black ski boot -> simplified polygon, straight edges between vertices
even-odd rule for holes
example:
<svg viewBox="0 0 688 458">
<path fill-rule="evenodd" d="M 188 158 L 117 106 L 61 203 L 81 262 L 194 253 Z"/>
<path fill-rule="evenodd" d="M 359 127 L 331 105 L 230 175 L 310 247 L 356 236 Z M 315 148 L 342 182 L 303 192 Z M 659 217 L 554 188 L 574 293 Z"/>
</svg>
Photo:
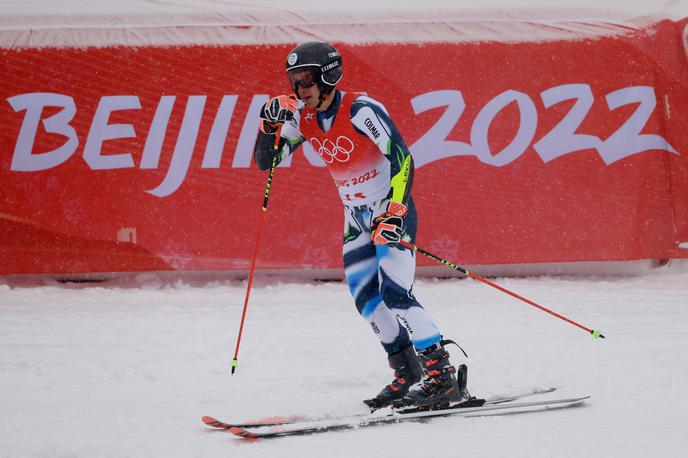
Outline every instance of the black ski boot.
<svg viewBox="0 0 688 458">
<path fill-rule="evenodd" d="M 394 371 L 395 379 L 388 385 L 375 397 L 371 399 L 364 400 L 364 403 L 372 409 L 379 409 L 390 405 L 395 401 L 401 400 L 408 392 L 410 386 L 420 381 L 423 374 L 423 370 L 412 344 L 409 344 L 407 347 L 394 353 L 388 355 L 389 365 Z"/>
<path fill-rule="evenodd" d="M 402 401 L 403 405 L 435 408 L 472 399 L 467 389 L 467 368 L 465 364 L 460 365 L 458 370 L 450 364 L 448 353 L 445 349 L 445 345 L 456 342 L 449 340 L 444 340 L 422 351 L 418 355 L 424 370 L 424 377 L 420 382 L 411 388 Z"/>
</svg>

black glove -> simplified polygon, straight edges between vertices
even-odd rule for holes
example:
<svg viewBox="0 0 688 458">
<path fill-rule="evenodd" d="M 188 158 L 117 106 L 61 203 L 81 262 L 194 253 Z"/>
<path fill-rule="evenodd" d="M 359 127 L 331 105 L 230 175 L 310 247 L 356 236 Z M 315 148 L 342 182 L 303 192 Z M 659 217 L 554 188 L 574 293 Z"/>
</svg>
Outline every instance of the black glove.
<svg viewBox="0 0 688 458">
<path fill-rule="evenodd" d="M 283 124 L 293 119 L 298 107 L 299 102 L 295 95 L 291 94 L 290 96 L 284 95 L 274 97 L 267 101 L 260 111 L 260 130 L 267 134 L 274 134 L 277 130 L 278 124 Z"/>
<path fill-rule="evenodd" d="M 384 214 L 374 219 L 372 229 L 372 238 L 374 244 L 386 244 L 392 246 L 396 245 L 400 241 L 403 234 L 403 219 L 395 216 L 387 216 Z"/>
</svg>

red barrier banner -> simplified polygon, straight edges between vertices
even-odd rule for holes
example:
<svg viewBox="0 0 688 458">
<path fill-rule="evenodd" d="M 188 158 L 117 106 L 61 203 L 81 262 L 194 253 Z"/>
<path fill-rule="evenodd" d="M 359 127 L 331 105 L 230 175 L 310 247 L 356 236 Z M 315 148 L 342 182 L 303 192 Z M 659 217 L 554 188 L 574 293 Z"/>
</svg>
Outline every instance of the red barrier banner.
<svg viewBox="0 0 688 458">
<path fill-rule="evenodd" d="M 413 153 L 416 166 L 413 195 L 419 212 L 418 245 L 451 260 L 472 264 L 486 264 L 686 258 L 688 235 L 688 69 L 686 23 L 666 20 L 648 29 L 618 35 L 568 41 L 504 43 L 359 44 L 335 43 L 343 55 L 344 75 L 340 90 L 365 92 L 385 105 Z M 293 45 L 233 46 L 124 47 L 3 50 L 0 113 L 0 274 L 165 270 L 246 270 L 249 264 L 267 176 L 251 162 L 260 108 L 269 96 L 289 92 L 283 62 Z M 342 210 L 337 191 L 316 151 L 306 146 L 282 164 L 275 173 L 265 233 L 257 268 L 261 269 L 341 268 Z"/>
</svg>

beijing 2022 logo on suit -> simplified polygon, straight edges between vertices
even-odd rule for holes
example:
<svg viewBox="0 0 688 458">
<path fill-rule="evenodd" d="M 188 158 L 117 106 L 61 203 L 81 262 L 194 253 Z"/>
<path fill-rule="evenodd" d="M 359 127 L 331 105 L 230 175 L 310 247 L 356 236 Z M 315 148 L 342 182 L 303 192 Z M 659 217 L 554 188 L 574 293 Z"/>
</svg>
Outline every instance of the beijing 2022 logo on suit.
<svg viewBox="0 0 688 458">
<path fill-rule="evenodd" d="M 354 149 L 354 144 L 352 140 L 343 135 L 338 137 L 335 142 L 327 138 L 321 142 L 319 139 L 314 137 L 310 139 L 310 143 L 320 156 L 326 163 L 330 164 L 336 161 L 342 163 L 348 162 Z"/>
</svg>

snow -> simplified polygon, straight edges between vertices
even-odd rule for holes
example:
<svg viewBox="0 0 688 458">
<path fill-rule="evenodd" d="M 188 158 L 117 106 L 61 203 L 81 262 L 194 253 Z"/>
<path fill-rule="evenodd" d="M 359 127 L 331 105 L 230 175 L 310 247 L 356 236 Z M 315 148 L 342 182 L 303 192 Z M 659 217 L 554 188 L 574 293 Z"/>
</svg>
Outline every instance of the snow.
<svg viewBox="0 0 688 458">
<path fill-rule="evenodd" d="M 366 0 L 349 0 L 335 4 L 315 3 L 309 0 L 255 0 L 249 3 L 211 0 L 118 0 L 66 0 L 50 2 L 43 0 L 0 0 L 0 48 L 15 49 L 38 47 L 139 46 L 260 44 L 291 44 L 316 39 L 360 44 L 381 42 L 402 43 L 491 41 L 510 42 L 579 39 L 632 32 L 635 28 L 647 28 L 660 19 L 682 19 L 688 15 L 688 0 L 585 0 L 552 2 L 548 0 L 485 0 L 478 3 L 473 0 L 432 0 L 420 3 L 413 0 L 370 2 Z"/>
<path fill-rule="evenodd" d="M 476 395 L 493 396 L 535 388 L 558 387 L 557 396 L 592 395 L 586 407 L 552 412 L 486 418 L 452 418 L 249 443 L 224 432 L 209 431 L 199 420 L 204 414 L 227 420 L 244 420 L 279 414 L 336 414 L 364 412 L 360 400 L 375 393 L 391 380 L 384 353 L 364 320 L 358 316 L 343 281 L 313 282 L 259 278 L 253 290 L 236 375 L 230 376 L 230 366 L 247 282 L 236 280 L 167 282 L 150 273 L 98 284 L 54 283 L 44 279 L 39 286 L 0 282 L 0 457 L 41 457 L 348 456 L 410 456 L 435 452 L 450 456 L 679 457 L 688 447 L 682 419 L 688 405 L 686 355 L 688 351 L 688 265 L 676 263 L 640 276 L 499 278 L 494 281 L 589 327 L 602 330 L 608 339 L 594 339 L 584 332 L 477 281 L 456 279 L 420 279 L 413 290 L 449 338 L 457 340 L 469 354 L 469 386 Z M 451 350 L 454 363 L 461 362 L 459 350 Z"/>
</svg>

